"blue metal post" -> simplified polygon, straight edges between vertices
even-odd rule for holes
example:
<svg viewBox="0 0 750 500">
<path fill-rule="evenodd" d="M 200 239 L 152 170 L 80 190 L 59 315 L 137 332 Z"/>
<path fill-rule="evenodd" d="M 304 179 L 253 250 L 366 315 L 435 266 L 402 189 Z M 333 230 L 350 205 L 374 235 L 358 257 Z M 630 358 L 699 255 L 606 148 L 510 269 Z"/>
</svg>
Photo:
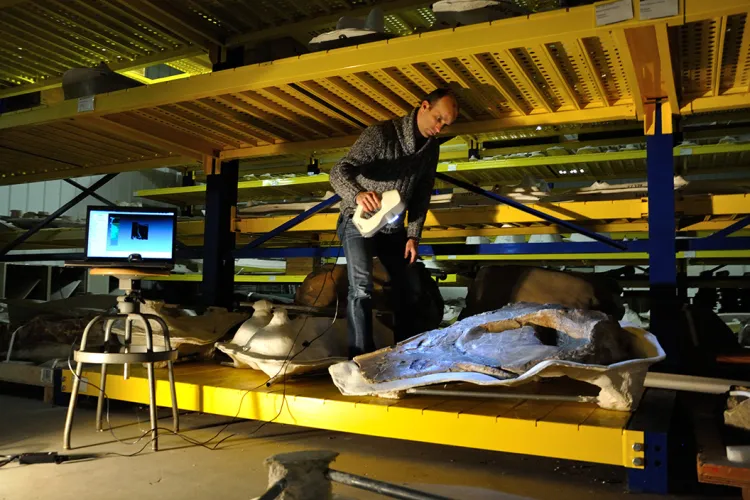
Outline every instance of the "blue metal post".
<svg viewBox="0 0 750 500">
<path fill-rule="evenodd" d="M 237 189 L 239 160 L 221 163 L 221 173 L 207 175 L 206 182 L 206 208 L 204 232 L 203 263 L 203 280 L 202 284 L 203 300 L 206 305 L 231 308 L 234 285 L 234 260 L 231 253 L 234 249 L 235 241 L 235 235 L 231 230 L 232 207 L 237 204 Z"/>
<path fill-rule="evenodd" d="M 658 101 L 655 106 L 655 134 L 647 136 L 647 160 L 649 227 L 649 264 L 651 311 L 651 330 L 656 335 L 668 356 L 666 364 L 675 367 L 678 363 L 678 344 L 676 322 L 679 312 L 677 292 L 676 231 L 675 213 L 674 180 L 673 134 L 664 132 L 662 126 L 662 105 Z"/>
<path fill-rule="evenodd" d="M 628 425 L 628 430 L 641 431 L 644 435 L 644 442 L 633 444 L 634 450 L 643 452 L 642 469 L 628 468 L 628 490 L 633 493 L 648 493 L 667 494 L 669 490 L 669 471 L 670 445 L 669 438 L 673 416 L 675 411 L 676 395 L 674 391 L 655 389 L 647 389 L 636 411 L 633 415 Z"/>
</svg>

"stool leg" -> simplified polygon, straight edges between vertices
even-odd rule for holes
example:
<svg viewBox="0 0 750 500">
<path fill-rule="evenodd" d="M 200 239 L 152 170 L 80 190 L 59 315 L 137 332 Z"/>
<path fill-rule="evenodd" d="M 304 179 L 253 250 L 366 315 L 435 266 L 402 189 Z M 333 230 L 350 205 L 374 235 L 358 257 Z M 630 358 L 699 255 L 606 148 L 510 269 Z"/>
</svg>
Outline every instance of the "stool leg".
<svg viewBox="0 0 750 500">
<path fill-rule="evenodd" d="M 125 335 L 124 344 L 125 346 L 123 352 L 128 354 L 130 351 L 130 346 L 132 342 L 132 321 L 130 317 L 126 315 L 125 320 Z M 128 381 L 129 377 L 130 368 L 129 363 L 125 363 L 123 369 L 123 379 Z"/>
<path fill-rule="evenodd" d="M 173 365 L 173 361 L 167 361 L 168 367 L 168 372 L 171 396 L 172 403 L 173 427 L 174 432 L 179 432 L 179 417 L 176 393 Z M 165 321 L 161 318 L 157 316 L 150 316 L 161 326 L 165 343 L 165 347 L 168 351 L 172 350 L 168 327 Z"/>
<path fill-rule="evenodd" d="M 71 395 L 65 423 L 63 441 L 63 449 L 70 449 L 71 433 L 75 408 L 80 387 L 80 380 L 82 373 L 83 363 L 77 362 L 74 378 L 72 379 Z M 94 324 L 98 322 L 104 315 L 99 315 L 90 321 L 84 330 L 79 351 L 84 351 L 89 333 Z"/>
<path fill-rule="evenodd" d="M 96 430 L 100 432 L 103 430 L 102 421 L 102 414 L 104 402 L 104 396 L 106 389 L 107 364 L 102 364 L 101 367 L 100 390 L 97 403 L 96 418 Z M 104 347 L 106 352 L 111 335 L 111 331 L 114 323 L 114 319 L 108 319 L 106 323 L 104 337 Z"/>
<path fill-rule="evenodd" d="M 155 374 L 153 361 L 152 362 L 147 363 L 147 370 L 149 389 L 149 401 L 150 405 L 149 409 L 151 426 L 152 442 L 152 450 L 158 451 L 158 433 L 157 429 L 158 425 L 157 417 L 156 396 Z M 147 351 L 149 353 L 153 353 L 153 343 L 152 330 L 147 318 L 142 315 L 138 315 L 144 324 L 146 337 Z"/>
</svg>

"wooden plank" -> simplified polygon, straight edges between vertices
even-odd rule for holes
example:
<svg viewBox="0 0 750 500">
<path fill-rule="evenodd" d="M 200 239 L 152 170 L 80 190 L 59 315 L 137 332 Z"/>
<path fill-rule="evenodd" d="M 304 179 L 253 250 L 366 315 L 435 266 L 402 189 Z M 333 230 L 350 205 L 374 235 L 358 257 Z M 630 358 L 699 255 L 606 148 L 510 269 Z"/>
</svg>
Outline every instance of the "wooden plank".
<svg viewBox="0 0 750 500">
<path fill-rule="evenodd" d="M 42 387 L 53 387 L 52 378 L 47 372 L 52 371 L 48 368 L 43 368 L 39 366 L 27 364 L 11 362 L 0 362 L 0 381 Z"/>
</svg>

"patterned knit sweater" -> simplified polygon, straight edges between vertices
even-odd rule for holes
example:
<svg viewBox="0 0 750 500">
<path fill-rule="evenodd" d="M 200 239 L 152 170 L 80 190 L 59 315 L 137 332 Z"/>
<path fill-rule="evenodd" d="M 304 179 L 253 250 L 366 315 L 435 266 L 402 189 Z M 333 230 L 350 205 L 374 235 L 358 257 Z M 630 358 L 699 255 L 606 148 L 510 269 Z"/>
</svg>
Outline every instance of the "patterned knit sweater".
<svg viewBox="0 0 750 500">
<path fill-rule="evenodd" d="M 407 237 L 420 239 L 433 186 L 439 153 L 439 143 L 434 137 L 424 141 L 421 148 L 416 152 L 416 118 L 418 108 L 406 116 L 376 124 L 365 129 L 348 153 L 330 171 L 330 182 L 337 194 L 342 197 L 341 212 L 347 216 L 352 215 L 357 207 L 355 198 L 358 193 L 365 191 L 373 191 L 380 193 L 394 189 L 398 191 L 406 207 L 408 214 Z M 380 230 L 385 233 L 391 233 L 403 227 L 403 218 L 397 220 Z"/>
</svg>

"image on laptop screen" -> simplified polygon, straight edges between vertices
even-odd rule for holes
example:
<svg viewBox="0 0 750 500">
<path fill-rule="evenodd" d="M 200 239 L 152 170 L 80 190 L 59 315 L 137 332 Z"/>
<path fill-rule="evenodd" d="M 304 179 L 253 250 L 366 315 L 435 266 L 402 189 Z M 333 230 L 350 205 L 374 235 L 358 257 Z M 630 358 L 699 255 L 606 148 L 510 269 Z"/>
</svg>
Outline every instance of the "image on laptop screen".
<svg viewBox="0 0 750 500">
<path fill-rule="evenodd" d="M 142 260 L 166 261 L 174 259 L 174 247 L 176 212 L 172 210 L 151 209 L 105 208 L 90 208 L 88 213 L 86 259 L 107 259 L 115 261 L 126 260 L 136 253 Z"/>
</svg>

